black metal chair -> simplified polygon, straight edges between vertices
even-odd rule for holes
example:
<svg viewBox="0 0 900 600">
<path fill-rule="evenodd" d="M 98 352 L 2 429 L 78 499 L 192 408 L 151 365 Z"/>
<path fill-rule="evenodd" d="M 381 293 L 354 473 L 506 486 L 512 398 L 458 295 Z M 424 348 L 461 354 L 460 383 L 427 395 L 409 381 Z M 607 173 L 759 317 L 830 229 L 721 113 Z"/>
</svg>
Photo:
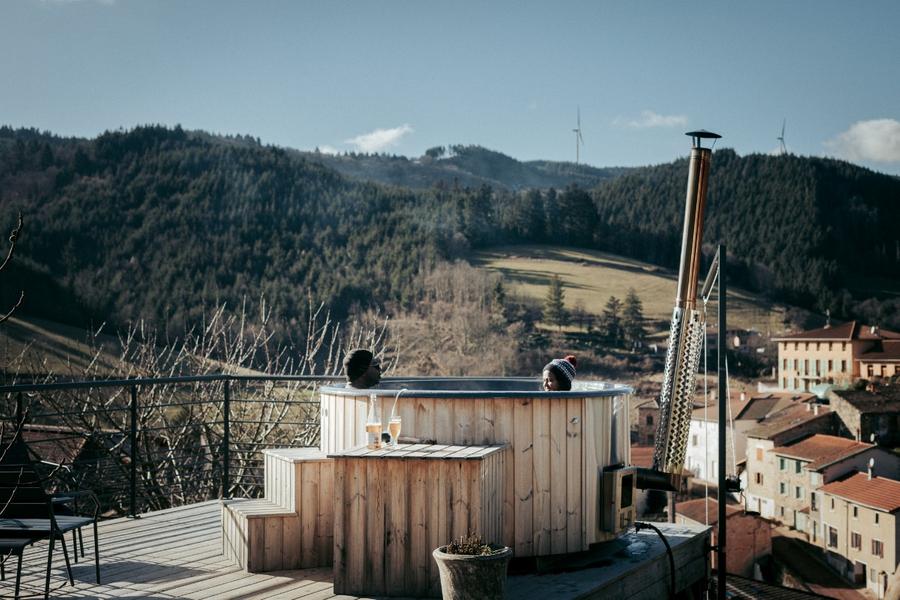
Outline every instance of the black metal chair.
<svg viewBox="0 0 900 600">
<path fill-rule="evenodd" d="M 49 539 L 49 546 L 45 587 L 45 597 L 49 596 L 49 585 L 53 551 L 56 540 L 60 541 L 63 549 L 70 585 L 74 583 L 64 536 L 69 531 L 74 531 L 91 524 L 94 531 L 95 565 L 96 579 L 100 584 L 99 559 L 99 549 L 97 523 L 99 511 L 99 502 L 94 494 L 90 491 L 66 493 L 65 498 L 85 497 L 90 498 L 94 504 L 93 515 L 89 517 L 57 514 L 55 498 L 45 492 L 44 483 L 38 473 L 27 446 L 21 438 L 20 432 L 16 432 L 10 443 L 0 446 L 0 538 L 37 540 Z"/>
</svg>

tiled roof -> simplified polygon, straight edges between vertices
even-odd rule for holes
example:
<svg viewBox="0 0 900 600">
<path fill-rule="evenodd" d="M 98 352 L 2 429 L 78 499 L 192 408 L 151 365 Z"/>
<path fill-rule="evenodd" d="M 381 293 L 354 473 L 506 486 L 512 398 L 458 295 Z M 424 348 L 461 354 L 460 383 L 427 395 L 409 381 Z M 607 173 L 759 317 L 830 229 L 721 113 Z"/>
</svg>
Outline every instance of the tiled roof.
<svg viewBox="0 0 900 600">
<path fill-rule="evenodd" d="M 761 420 L 767 416 L 787 407 L 796 402 L 805 402 L 814 399 L 816 395 L 809 393 L 789 393 L 779 392 L 777 393 L 770 393 L 765 396 L 756 396 L 752 397 L 745 403 L 743 408 L 739 413 L 735 415 L 735 420 Z"/>
<path fill-rule="evenodd" d="M 818 405 L 818 416 L 813 411 L 808 409 L 809 403 L 798 403 L 783 409 L 763 420 L 758 427 L 748 430 L 746 436 L 761 439 L 768 439 L 799 425 L 818 418 L 830 418 L 830 408 L 825 405 Z"/>
<path fill-rule="evenodd" d="M 900 340 L 882 340 L 880 344 L 877 344 L 875 348 L 861 354 L 858 359 L 862 362 L 887 362 L 900 361 Z"/>
<path fill-rule="evenodd" d="M 711 498 L 708 499 L 708 514 L 707 511 L 707 499 L 702 498 L 676 503 L 675 509 L 676 515 L 685 517 L 697 523 L 702 524 L 715 525 L 718 521 L 718 505 L 717 501 Z M 742 511 L 741 507 L 726 504 L 726 515 L 729 517 Z"/>
<path fill-rule="evenodd" d="M 726 597 L 736 600 L 810 600 L 816 598 L 829 598 L 818 594 L 802 591 L 762 582 L 728 573 L 726 577 Z M 716 585 L 717 581 L 714 576 L 711 581 Z"/>
<path fill-rule="evenodd" d="M 873 447 L 873 445 L 845 438 L 822 434 L 816 434 L 802 440 L 785 446 L 775 448 L 771 451 L 776 455 L 807 460 L 811 462 L 804 467 L 814 471 L 826 466 L 857 454 Z"/>
<path fill-rule="evenodd" d="M 718 421 L 718 403 L 713 403 L 705 408 L 701 407 L 693 409 L 691 416 L 692 420 Z M 730 414 L 734 420 L 744 407 L 746 403 L 739 400 L 732 400 L 730 403 Z"/>
<path fill-rule="evenodd" d="M 869 340 L 892 339 L 900 340 L 900 333 L 878 328 L 873 329 L 871 326 L 858 324 L 855 320 L 841 325 L 805 331 L 792 335 L 774 338 L 773 341 L 810 341 L 817 340 L 834 341 Z"/>
<path fill-rule="evenodd" d="M 830 397 L 836 396 L 844 400 L 862 413 L 893 413 L 900 412 L 900 385 L 893 385 L 877 386 L 873 392 L 862 390 L 838 390 L 834 389 L 829 392 Z"/>
<path fill-rule="evenodd" d="M 631 446 L 631 461 L 632 465 L 640 467 L 650 468 L 652 467 L 654 447 L 650 446 Z"/>
<path fill-rule="evenodd" d="M 900 481 L 874 476 L 870 480 L 866 473 L 859 472 L 849 477 L 827 484 L 820 489 L 824 492 L 837 496 L 855 503 L 871 507 L 891 513 L 900 510 Z"/>
</svg>

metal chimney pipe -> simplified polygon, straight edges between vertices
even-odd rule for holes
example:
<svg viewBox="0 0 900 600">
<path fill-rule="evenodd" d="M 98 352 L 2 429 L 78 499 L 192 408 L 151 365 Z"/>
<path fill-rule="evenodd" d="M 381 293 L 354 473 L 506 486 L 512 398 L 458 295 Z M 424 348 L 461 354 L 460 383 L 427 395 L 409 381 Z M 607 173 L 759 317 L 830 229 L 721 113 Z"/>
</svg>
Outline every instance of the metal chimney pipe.
<svg viewBox="0 0 900 600">
<path fill-rule="evenodd" d="M 719 139 L 719 135 L 701 130 L 688 133 L 694 139 L 690 157 L 677 290 L 671 324 L 664 376 L 659 402 L 660 414 L 656 432 L 652 472 L 638 471 L 638 485 L 643 488 L 671 490 L 677 489 L 684 465 L 697 372 L 705 328 L 703 313 L 696 311 L 704 214 L 712 150 L 700 146 L 700 139 Z"/>
</svg>

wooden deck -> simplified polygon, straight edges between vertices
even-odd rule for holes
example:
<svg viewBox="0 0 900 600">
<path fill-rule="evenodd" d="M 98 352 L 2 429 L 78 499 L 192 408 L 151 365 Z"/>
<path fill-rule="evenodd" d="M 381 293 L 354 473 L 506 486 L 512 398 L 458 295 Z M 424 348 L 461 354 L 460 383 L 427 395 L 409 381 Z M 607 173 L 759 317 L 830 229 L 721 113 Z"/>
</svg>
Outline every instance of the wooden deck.
<svg viewBox="0 0 900 600">
<path fill-rule="evenodd" d="M 85 557 L 73 566 L 74 588 L 67 583 L 62 551 L 57 547 L 54 551 L 51 591 L 51 598 L 75 598 L 218 599 L 253 599 L 352 600 L 350 596 L 338 596 L 333 593 L 331 569 L 312 569 L 261 574 L 249 574 L 232 565 L 223 554 L 221 531 L 221 507 L 218 500 L 143 515 L 138 519 L 119 519 L 102 522 L 99 529 L 101 572 L 101 585 L 96 584 L 94 577 L 92 531 L 84 530 Z M 43 595 L 47 542 L 41 542 L 25 551 L 22 570 L 22 596 Z M 12 598 L 16 562 L 14 557 L 6 570 L 7 580 L 0 583 L 0 597 Z M 71 557 L 71 536 L 67 540 Z"/>
<path fill-rule="evenodd" d="M 233 565 L 222 552 L 221 503 L 217 500 L 142 515 L 139 519 L 119 519 L 103 522 L 100 526 L 101 585 L 94 583 L 93 538 L 90 528 L 84 531 L 86 556 L 73 566 L 74 587 L 68 584 L 61 550 L 55 550 L 51 584 L 51 598 L 105 599 L 116 598 L 174 599 L 373 600 L 335 594 L 331 569 L 310 569 L 259 574 L 248 573 Z M 506 596 L 520 600 L 567 600 L 616 597 L 622 600 L 655 600 L 666 597 L 669 579 L 668 564 L 662 544 L 653 533 L 641 532 L 602 545 L 598 551 L 567 557 L 558 572 L 538 576 L 533 574 L 509 576 Z M 679 590 L 705 578 L 708 569 L 707 554 L 710 528 L 659 523 L 674 551 Z M 47 542 L 41 542 L 24 552 L 21 597 L 43 597 Z M 15 557 L 6 569 L 7 579 L 0 583 L 0 598 L 13 598 L 15 565 Z M 71 536 L 66 540 L 71 554 Z"/>
</svg>

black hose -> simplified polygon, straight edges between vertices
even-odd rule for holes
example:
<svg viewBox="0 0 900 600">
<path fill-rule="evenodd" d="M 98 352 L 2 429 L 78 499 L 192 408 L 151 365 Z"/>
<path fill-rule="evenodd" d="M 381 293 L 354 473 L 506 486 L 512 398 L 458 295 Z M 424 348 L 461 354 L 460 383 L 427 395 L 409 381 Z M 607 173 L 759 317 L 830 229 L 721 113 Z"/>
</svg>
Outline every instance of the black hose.
<svg viewBox="0 0 900 600">
<path fill-rule="evenodd" d="M 676 592 L 676 582 L 674 557 L 669 543 L 661 531 L 655 526 L 649 523 L 639 522 L 634 522 L 636 532 L 646 529 L 653 530 L 661 539 L 666 549 L 668 556 L 670 568 L 670 592 L 669 599 L 674 600 Z"/>
</svg>

